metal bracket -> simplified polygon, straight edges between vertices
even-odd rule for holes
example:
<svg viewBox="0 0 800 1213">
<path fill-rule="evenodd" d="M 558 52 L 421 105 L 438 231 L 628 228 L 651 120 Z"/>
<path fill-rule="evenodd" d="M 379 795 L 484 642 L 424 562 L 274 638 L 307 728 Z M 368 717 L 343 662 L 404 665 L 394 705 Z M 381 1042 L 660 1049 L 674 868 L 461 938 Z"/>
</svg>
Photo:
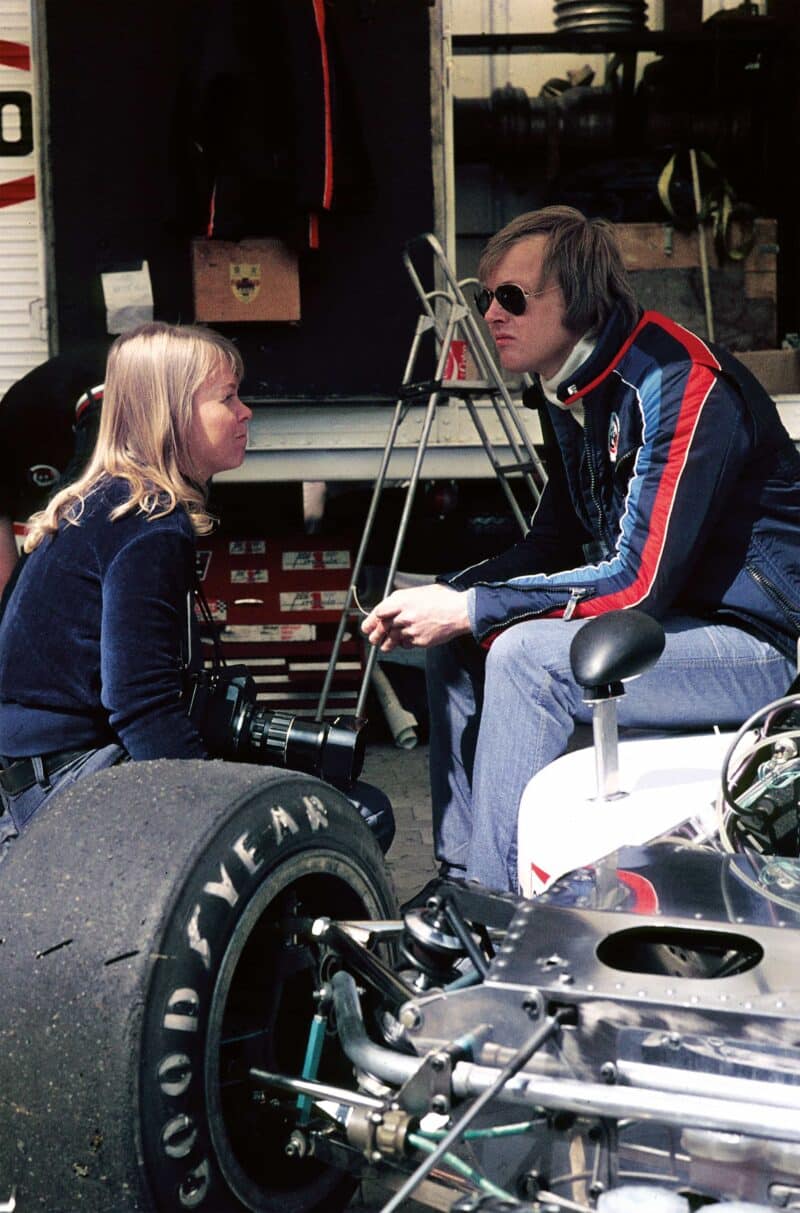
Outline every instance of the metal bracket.
<svg viewBox="0 0 800 1213">
<path fill-rule="evenodd" d="M 422 1116 L 429 1112 L 445 1115 L 449 1114 L 451 1103 L 451 1081 L 453 1062 L 447 1049 L 435 1049 L 427 1055 L 418 1069 L 401 1088 L 397 1096 L 397 1102 L 413 1115 Z"/>
</svg>

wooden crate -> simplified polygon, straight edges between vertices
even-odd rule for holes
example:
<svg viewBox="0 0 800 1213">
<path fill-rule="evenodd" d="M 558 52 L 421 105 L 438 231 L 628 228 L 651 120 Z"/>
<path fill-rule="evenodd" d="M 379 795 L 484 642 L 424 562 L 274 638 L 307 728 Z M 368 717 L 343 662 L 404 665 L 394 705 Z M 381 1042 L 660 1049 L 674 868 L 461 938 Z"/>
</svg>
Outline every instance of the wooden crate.
<svg viewBox="0 0 800 1213">
<path fill-rule="evenodd" d="M 719 260 L 710 224 L 705 229 L 712 307 L 716 340 L 733 351 L 774 348 L 777 343 L 777 224 L 774 219 L 760 218 L 755 221 L 755 244 L 742 261 Z M 626 266 L 631 272 L 635 291 L 643 307 L 663 312 L 702 336 L 706 336 L 706 319 L 700 258 L 699 234 L 682 232 L 668 223 L 616 224 Z"/>
</svg>

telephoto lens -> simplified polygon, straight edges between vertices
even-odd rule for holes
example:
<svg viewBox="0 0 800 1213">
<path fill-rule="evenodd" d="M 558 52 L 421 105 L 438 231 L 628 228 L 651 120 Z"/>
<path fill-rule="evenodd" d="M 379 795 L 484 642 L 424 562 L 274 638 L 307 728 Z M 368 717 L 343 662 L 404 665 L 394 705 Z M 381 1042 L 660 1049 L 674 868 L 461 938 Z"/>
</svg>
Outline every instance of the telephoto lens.
<svg viewBox="0 0 800 1213">
<path fill-rule="evenodd" d="M 249 760 L 307 772 L 338 786 L 349 787 L 358 779 L 363 766 L 365 751 L 364 722 L 352 717 L 338 717 L 329 724 L 295 716 L 286 712 L 255 709 L 247 722 L 248 737 L 245 747 L 249 752 Z"/>
<path fill-rule="evenodd" d="M 308 773 L 346 790 L 357 780 L 362 770 L 365 753 L 365 721 L 354 717 L 339 717 L 327 724 L 280 711 L 270 711 L 256 707 L 256 685 L 245 666 L 224 666 L 192 674 L 189 688 L 187 711 L 211 754 L 216 757 L 283 767 Z"/>
</svg>

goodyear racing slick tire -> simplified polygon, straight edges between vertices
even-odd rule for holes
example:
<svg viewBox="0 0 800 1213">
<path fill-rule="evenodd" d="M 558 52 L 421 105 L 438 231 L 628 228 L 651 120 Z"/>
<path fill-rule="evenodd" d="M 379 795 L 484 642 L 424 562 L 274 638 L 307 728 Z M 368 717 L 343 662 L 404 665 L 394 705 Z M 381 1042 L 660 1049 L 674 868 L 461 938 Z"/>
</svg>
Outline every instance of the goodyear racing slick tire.
<svg viewBox="0 0 800 1213">
<path fill-rule="evenodd" d="M 320 956 L 282 921 L 304 917 L 383 918 L 398 914 L 378 846 L 344 795 L 313 777 L 268 768 L 199 761 L 160 761 L 122 765 L 78 782 L 43 809 L 0 868 L 0 1200 L 13 1190 L 19 1209 L 52 1213 L 253 1210 L 303 1213 L 342 1208 L 356 1184 L 351 1176 L 309 1159 L 287 1157 L 287 1120 L 276 1099 L 255 1097 L 247 1075 L 251 1066 L 297 1075 L 301 1070 L 319 977 Z M 322 1051 L 321 1080 L 351 1082 L 350 1066 L 333 1044 Z"/>
</svg>

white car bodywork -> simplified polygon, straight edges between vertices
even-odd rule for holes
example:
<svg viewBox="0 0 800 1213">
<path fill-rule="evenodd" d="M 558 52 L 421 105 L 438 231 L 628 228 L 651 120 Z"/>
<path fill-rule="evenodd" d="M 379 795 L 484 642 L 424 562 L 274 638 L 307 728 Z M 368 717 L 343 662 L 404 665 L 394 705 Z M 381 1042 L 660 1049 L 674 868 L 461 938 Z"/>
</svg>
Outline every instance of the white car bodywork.
<svg viewBox="0 0 800 1213">
<path fill-rule="evenodd" d="M 597 794 L 594 746 L 569 752 L 538 772 L 529 782 L 521 799 L 518 822 L 518 877 L 521 893 L 528 898 L 538 895 L 565 873 L 593 862 L 625 845 L 639 845 L 667 832 L 688 819 L 695 819 L 698 831 L 712 833 L 716 824 L 716 805 L 724 756 L 733 738 L 733 733 L 710 732 L 701 734 L 648 736 L 622 741 L 619 746 L 619 795 L 601 800 Z"/>
</svg>

